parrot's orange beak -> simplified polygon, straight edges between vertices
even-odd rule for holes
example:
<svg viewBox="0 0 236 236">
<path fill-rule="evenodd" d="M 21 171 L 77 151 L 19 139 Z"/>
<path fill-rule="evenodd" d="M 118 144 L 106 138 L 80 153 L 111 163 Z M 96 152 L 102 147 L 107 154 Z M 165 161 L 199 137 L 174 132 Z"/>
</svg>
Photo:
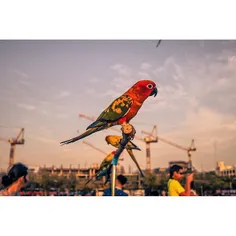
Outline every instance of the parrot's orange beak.
<svg viewBox="0 0 236 236">
<path fill-rule="evenodd" d="M 157 95 L 158 91 L 156 87 L 154 87 L 150 95 L 148 96 L 154 96 L 155 97 Z"/>
</svg>

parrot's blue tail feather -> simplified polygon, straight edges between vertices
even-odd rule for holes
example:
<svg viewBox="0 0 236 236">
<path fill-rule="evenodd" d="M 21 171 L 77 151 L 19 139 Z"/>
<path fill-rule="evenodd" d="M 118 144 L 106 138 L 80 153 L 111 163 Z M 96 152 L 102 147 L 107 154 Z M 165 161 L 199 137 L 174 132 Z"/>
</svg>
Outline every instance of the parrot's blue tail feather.
<svg viewBox="0 0 236 236">
<path fill-rule="evenodd" d="M 94 128 L 89 129 L 82 134 L 76 137 L 72 138 L 68 140 L 63 141 L 59 144 L 63 145 L 75 142 L 88 136 L 96 132 L 104 129 L 104 127 L 100 127 L 102 126 Z"/>
</svg>

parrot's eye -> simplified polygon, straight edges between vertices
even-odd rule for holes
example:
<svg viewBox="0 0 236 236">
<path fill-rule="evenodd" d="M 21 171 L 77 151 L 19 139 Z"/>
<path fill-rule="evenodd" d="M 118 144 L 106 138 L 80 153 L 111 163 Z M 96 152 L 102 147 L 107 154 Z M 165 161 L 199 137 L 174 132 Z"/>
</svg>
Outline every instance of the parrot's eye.
<svg viewBox="0 0 236 236">
<path fill-rule="evenodd" d="M 152 84 L 148 84 L 147 87 L 147 88 L 152 89 L 153 87 L 153 85 Z"/>
</svg>

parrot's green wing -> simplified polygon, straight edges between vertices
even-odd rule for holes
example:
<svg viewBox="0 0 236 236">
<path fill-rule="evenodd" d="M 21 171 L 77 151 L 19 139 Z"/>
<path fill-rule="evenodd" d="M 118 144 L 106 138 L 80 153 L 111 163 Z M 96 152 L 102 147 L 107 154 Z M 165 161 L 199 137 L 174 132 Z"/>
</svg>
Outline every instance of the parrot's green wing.
<svg viewBox="0 0 236 236">
<path fill-rule="evenodd" d="M 87 127 L 87 129 L 102 126 L 104 125 L 104 123 L 114 122 L 125 116 L 129 111 L 133 103 L 133 99 L 130 96 L 126 95 L 122 95 L 111 103 L 111 105 L 103 111 L 96 121 L 91 124 L 91 125 Z"/>
<path fill-rule="evenodd" d="M 100 169 L 106 168 L 111 162 L 111 161 L 104 160 L 101 164 L 100 167 Z"/>
<path fill-rule="evenodd" d="M 108 164 L 109 166 L 112 160 L 114 155 L 109 154 L 102 162 L 100 165 L 100 168 L 98 169 L 102 170 L 103 168 L 107 168 Z"/>
</svg>

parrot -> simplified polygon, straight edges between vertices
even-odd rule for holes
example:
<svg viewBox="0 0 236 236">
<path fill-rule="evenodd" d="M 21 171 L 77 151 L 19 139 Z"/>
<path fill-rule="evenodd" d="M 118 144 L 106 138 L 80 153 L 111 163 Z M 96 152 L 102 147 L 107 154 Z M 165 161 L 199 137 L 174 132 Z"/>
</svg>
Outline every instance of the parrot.
<svg viewBox="0 0 236 236">
<path fill-rule="evenodd" d="M 141 80 L 137 82 L 122 95 L 113 101 L 98 117 L 93 123 L 88 126 L 85 132 L 78 136 L 64 141 L 60 142 L 61 145 L 69 144 L 75 142 L 88 136 L 94 133 L 108 128 L 117 125 L 121 125 L 125 123 L 129 123 L 130 120 L 135 117 L 137 113 L 141 107 L 144 101 L 150 96 L 156 96 L 158 92 L 156 85 L 153 81 L 149 80 Z"/>
<path fill-rule="evenodd" d="M 98 171 L 95 176 L 95 180 L 97 180 L 101 177 L 104 176 L 108 177 L 106 178 L 106 182 L 108 181 L 111 171 L 111 162 L 113 158 L 116 151 L 113 151 L 107 155 L 102 162 Z M 94 178 L 92 178 L 88 180 L 85 184 L 86 185 Z"/>
<path fill-rule="evenodd" d="M 133 143 L 134 142 L 129 141 L 126 146 L 126 150 L 130 156 L 131 158 L 134 162 L 139 170 L 142 177 L 144 177 L 144 175 L 134 155 L 132 150 L 137 150 L 141 151 L 141 149 Z M 121 147 L 120 146 L 120 142 L 122 138 L 122 136 L 108 135 L 105 139 L 108 145 L 110 144 L 111 145 L 117 148 Z"/>
</svg>

